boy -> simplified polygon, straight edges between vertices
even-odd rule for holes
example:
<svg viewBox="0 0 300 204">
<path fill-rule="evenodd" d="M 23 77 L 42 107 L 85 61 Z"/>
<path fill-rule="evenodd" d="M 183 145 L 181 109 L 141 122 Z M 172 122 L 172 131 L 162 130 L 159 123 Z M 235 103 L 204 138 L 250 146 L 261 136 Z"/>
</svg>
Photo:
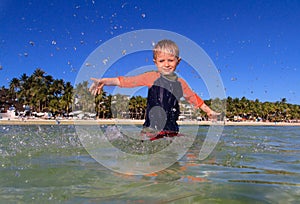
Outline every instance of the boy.
<svg viewBox="0 0 300 204">
<path fill-rule="evenodd" d="M 153 50 L 153 60 L 158 70 L 159 71 L 146 72 L 136 76 L 124 77 L 122 76 L 114 78 L 104 78 L 100 79 L 92 78 L 90 79 L 94 81 L 90 88 L 90 92 L 94 95 L 101 93 L 103 86 L 115 86 L 126 87 L 147 86 L 148 89 L 146 117 L 142 132 L 143 133 L 152 138 L 152 140 L 166 136 L 172 137 L 177 135 L 179 130 L 177 122 L 180 113 L 179 106 L 179 101 L 182 96 L 191 104 L 207 113 L 208 117 L 212 118 L 216 118 L 219 114 L 210 109 L 198 95 L 192 91 L 186 82 L 175 74 L 176 67 L 180 63 L 179 50 L 177 45 L 172 40 L 160 40 L 155 46 Z"/>
</svg>

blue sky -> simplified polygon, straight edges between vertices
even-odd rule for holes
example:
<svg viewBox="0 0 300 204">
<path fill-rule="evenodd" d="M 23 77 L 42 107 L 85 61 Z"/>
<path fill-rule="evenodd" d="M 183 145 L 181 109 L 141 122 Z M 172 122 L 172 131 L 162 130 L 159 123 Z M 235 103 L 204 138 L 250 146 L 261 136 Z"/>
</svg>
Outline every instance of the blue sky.
<svg viewBox="0 0 300 204">
<path fill-rule="evenodd" d="M 8 87 L 10 80 L 14 77 L 18 78 L 24 73 L 31 75 L 36 68 L 41 68 L 53 77 L 74 83 L 79 70 L 90 53 L 103 43 L 112 38 L 130 31 L 145 29 L 161 29 L 171 31 L 184 36 L 195 42 L 202 47 L 212 60 L 217 68 L 223 81 L 227 96 L 240 98 L 244 96 L 249 99 L 256 99 L 274 102 L 286 98 L 288 103 L 300 104 L 300 37 L 300 1 L 188 1 L 184 0 L 170 1 L 104 1 L 100 0 L 72 1 L 35 1 L 1 0 L 0 5 L 0 86 Z M 209 98 L 204 85 L 199 86 L 195 80 L 191 79 L 189 83 L 194 90 L 205 99 Z M 151 58 L 151 53 L 148 54 L 145 59 Z M 126 65 L 126 69 L 131 70 L 130 66 Z M 151 64 L 151 60 L 144 60 Z M 136 63 L 133 59 L 132 66 Z"/>
</svg>

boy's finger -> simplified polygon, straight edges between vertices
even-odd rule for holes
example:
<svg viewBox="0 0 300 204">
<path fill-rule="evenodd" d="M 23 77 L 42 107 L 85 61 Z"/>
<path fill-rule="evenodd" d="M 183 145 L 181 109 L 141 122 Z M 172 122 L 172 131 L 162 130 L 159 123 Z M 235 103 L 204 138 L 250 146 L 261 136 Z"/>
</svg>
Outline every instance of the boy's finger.
<svg viewBox="0 0 300 204">
<path fill-rule="evenodd" d="M 101 94 L 104 84 L 100 84 L 97 89 L 98 94 Z"/>
<path fill-rule="evenodd" d="M 95 82 L 99 82 L 99 79 L 95 78 L 91 77 L 93 78 L 90 78 L 91 80 Z"/>
<path fill-rule="evenodd" d="M 95 91 L 96 85 L 94 82 L 89 89 L 90 92 L 93 92 L 94 89 Z"/>
</svg>

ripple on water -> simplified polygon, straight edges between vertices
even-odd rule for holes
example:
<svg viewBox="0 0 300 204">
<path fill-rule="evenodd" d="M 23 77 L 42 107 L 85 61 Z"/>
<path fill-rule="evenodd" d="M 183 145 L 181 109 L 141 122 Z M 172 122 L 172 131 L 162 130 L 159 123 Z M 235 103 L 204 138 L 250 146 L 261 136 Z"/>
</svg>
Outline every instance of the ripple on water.
<svg viewBox="0 0 300 204">
<path fill-rule="evenodd" d="M 225 127 L 221 139 L 212 154 L 206 159 L 202 161 L 198 160 L 199 151 L 207 132 L 208 127 L 200 127 L 197 138 L 190 150 L 177 163 L 162 171 L 142 176 L 133 176 L 120 174 L 110 171 L 95 161 L 83 148 L 76 134 L 75 127 L 60 125 L 58 126 L 0 126 L 0 200 L 5 203 L 14 202 L 36 203 L 55 202 L 76 202 L 84 203 L 92 202 L 99 203 L 142 202 L 147 203 L 151 202 L 194 203 L 218 202 L 239 203 L 296 203 L 300 198 L 299 186 L 300 182 L 299 138 L 300 129 L 296 127 Z M 96 132 L 99 128 L 90 128 Z"/>
</svg>

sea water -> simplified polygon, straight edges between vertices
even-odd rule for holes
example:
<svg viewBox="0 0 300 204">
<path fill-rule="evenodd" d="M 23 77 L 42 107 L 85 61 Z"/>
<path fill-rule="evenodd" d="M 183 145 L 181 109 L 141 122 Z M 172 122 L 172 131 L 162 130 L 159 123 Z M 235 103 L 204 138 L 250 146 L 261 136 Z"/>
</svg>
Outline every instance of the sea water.
<svg viewBox="0 0 300 204">
<path fill-rule="evenodd" d="M 169 167 L 160 171 L 144 175 L 134 175 L 122 174 L 111 170 L 100 164 L 88 154 L 77 135 L 75 126 L 69 125 L 31 125 L 15 126 L 3 125 L 0 129 L 0 203 L 299 203 L 300 196 L 300 127 L 234 126 L 226 126 L 218 143 L 213 152 L 204 160 L 199 160 L 198 154 L 209 127 L 205 126 L 198 127 L 197 138 L 191 147 L 179 160 Z M 153 145 L 154 143 L 145 143 L 138 142 L 139 146 Z M 166 145 L 166 140 L 161 142 L 165 144 L 155 143 L 162 146 Z M 111 127 L 104 125 L 104 130 Z M 184 126 L 180 128 L 191 128 Z M 130 145 L 126 146 L 130 149 Z"/>
</svg>

